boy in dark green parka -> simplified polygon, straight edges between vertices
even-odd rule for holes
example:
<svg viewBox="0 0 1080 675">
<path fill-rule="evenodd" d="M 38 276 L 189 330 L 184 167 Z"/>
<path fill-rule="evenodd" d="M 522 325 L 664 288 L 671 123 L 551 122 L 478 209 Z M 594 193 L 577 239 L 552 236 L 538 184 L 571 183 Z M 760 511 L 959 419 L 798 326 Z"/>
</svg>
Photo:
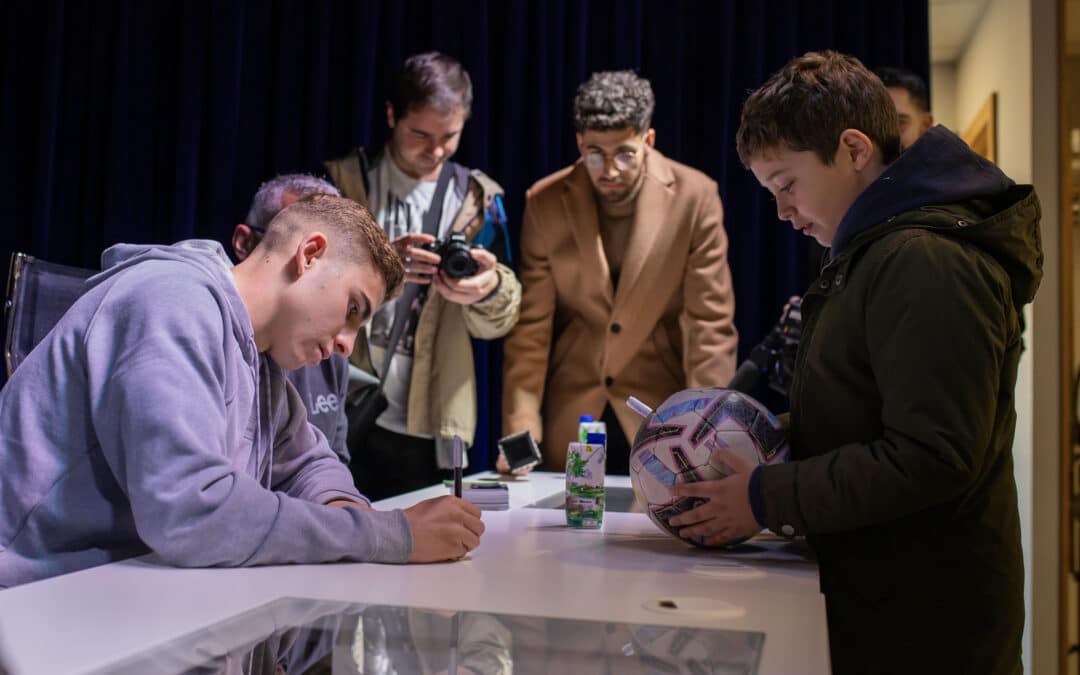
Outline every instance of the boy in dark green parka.
<svg viewBox="0 0 1080 675">
<path fill-rule="evenodd" d="M 900 155 L 897 115 L 885 86 L 855 58 L 825 51 L 795 58 L 747 98 L 737 138 L 739 157 L 776 199 L 779 217 L 830 249 L 827 263 L 802 300 L 803 329 L 791 395 L 791 461 L 709 482 L 678 486 L 679 494 L 707 497 L 708 503 L 679 517 L 683 535 L 718 543 L 755 533 L 763 526 L 787 536 L 806 535 L 819 557 L 834 673 L 1020 673 L 1024 606 L 1019 517 L 1011 451 L 1016 421 L 1014 390 L 1022 344 L 1021 314 L 1041 280 L 1040 205 L 1032 187 L 1017 185 L 944 127 L 934 127 Z"/>
</svg>

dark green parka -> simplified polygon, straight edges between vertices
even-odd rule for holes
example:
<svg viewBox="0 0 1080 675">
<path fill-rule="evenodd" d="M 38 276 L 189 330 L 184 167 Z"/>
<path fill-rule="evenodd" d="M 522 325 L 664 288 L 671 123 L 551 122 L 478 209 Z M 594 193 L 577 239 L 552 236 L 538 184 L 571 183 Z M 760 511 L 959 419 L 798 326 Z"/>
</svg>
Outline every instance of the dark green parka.
<svg viewBox="0 0 1080 675">
<path fill-rule="evenodd" d="M 802 301 L 803 331 L 791 396 L 791 463 L 761 468 L 755 482 L 766 525 L 773 531 L 807 535 L 818 556 L 829 621 L 830 646 L 835 673 L 1019 673 L 1023 620 L 1023 569 L 1012 447 L 1016 420 L 1014 390 L 1022 344 L 1021 308 L 1032 300 L 1042 274 L 1038 200 L 1031 186 L 1018 186 L 943 127 L 935 127 L 903 154 L 857 199 L 841 223 L 827 264 Z"/>
</svg>

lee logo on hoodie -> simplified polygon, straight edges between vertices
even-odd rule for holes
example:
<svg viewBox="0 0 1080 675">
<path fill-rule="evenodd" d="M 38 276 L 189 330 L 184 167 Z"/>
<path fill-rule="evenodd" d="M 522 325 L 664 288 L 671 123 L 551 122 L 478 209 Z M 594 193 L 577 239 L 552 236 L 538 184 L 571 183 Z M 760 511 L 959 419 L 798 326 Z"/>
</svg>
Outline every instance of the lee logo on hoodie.
<svg viewBox="0 0 1080 675">
<path fill-rule="evenodd" d="M 310 412 L 312 416 L 333 411 L 339 410 L 339 398 L 334 394 L 327 395 L 319 395 L 312 401 L 309 395 Z"/>
</svg>

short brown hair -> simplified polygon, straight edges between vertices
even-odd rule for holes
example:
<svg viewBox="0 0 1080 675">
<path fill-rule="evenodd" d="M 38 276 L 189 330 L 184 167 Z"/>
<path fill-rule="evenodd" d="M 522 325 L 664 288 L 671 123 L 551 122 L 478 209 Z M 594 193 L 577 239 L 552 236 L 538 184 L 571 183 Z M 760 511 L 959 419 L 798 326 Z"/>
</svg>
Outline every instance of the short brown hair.
<svg viewBox="0 0 1080 675">
<path fill-rule="evenodd" d="M 404 278 L 404 269 L 400 258 L 381 227 L 375 221 L 368 209 L 352 200 L 328 194 L 312 194 L 297 201 L 281 211 L 268 224 L 266 234 L 258 246 L 272 250 L 288 244 L 299 234 L 317 227 L 324 229 L 335 245 L 330 248 L 330 254 L 357 264 L 370 262 L 386 283 L 385 301 L 399 294 Z"/>
<path fill-rule="evenodd" d="M 389 98 L 395 120 L 400 120 L 413 110 L 430 107 L 443 114 L 449 114 L 460 106 L 467 121 L 471 113 L 472 95 L 471 79 L 461 63 L 449 56 L 435 51 L 410 56 L 406 59 L 393 82 Z"/>
<path fill-rule="evenodd" d="M 794 151 L 813 151 L 825 165 L 831 165 L 837 150 L 841 133 L 847 129 L 855 129 L 865 133 L 881 151 L 885 164 L 893 161 L 900 153 L 898 113 L 888 91 L 879 78 L 854 57 L 828 50 L 821 52 L 810 52 L 791 60 L 749 96 L 743 106 L 736 141 L 738 154 L 743 165 L 748 167 L 751 159 L 773 149 L 784 147 Z"/>
</svg>

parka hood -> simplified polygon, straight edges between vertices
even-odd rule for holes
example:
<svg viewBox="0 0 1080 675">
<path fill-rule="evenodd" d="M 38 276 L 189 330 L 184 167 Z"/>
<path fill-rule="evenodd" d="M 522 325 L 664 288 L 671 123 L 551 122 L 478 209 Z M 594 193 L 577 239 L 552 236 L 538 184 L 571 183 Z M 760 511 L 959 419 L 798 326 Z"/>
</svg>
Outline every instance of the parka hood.
<svg viewBox="0 0 1080 675">
<path fill-rule="evenodd" d="M 1041 280 L 1043 256 L 1039 226 L 1041 211 L 1038 198 L 1031 185 L 1017 185 L 996 166 L 970 149 L 966 143 L 944 127 L 936 125 L 904 152 L 857 198 L 840 223 L 830 253 L 830 259 L 835 259 L 847 250 L 894 230 L 909 227 L 933 229 L 954 238 L 970 242 L 986 251 L 1005 269 L 1011 280 L 1014 302 L 1018 308 L 1032 300 Z"/>
</svg>

